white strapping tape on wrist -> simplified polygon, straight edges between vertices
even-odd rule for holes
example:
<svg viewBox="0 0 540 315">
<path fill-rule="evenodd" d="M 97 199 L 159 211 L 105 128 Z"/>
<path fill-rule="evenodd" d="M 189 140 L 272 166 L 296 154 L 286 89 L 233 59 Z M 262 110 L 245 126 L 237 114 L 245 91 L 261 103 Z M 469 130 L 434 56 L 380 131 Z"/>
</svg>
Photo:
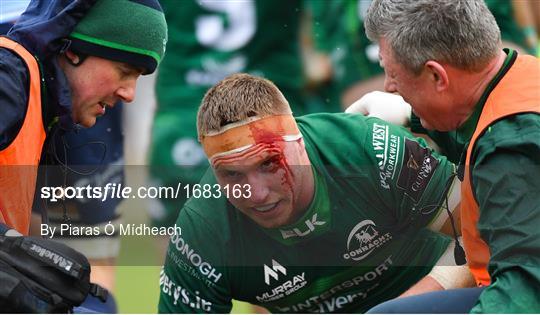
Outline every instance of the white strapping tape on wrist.
<svg viewBox="0 0 540 315">
<path fill-rule="evenodd" d="M 439 283 L 445 290 L 459 288 L 469 287 L 474 286 L 475 281 L 469 269 L 468 265 L 459 266 L 455 265 L 454 254 L 455 241 L 452 241 L 437 263 L 428 275 Z M 461 242 L 461 237 L 458 238 Z"/>
</svg>

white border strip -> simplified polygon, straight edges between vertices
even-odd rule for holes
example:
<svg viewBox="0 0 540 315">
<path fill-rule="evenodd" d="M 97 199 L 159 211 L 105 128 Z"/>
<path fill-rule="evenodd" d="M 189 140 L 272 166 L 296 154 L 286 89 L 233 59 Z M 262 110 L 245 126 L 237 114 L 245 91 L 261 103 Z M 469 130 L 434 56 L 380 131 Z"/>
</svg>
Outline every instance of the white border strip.
<svg viewBox="0 0 540 315">
<path fill-rule="evenodd" d="M 232 154 L 241 152 L 253 146 L 253 144 L 251 144 L 238 148 L 224 152 L 214 154 L 210 159 L 211 160 L 215 158 L 223 156 Z"/>
<path fill-rule="evenodd" d="M 250 144 L 245 146 L 231 150 L 224 152 L 214 154 L 213 156 L 208 159 L 210 160 L 223 156 L 227 155 L 241 152 L 253 146 L 253 144 Z M 294 135 L 288 135 L 282 136 L 283 140 L 287 142 L 297 141 L 303 137 L 301 133 Z"/>
</svg>

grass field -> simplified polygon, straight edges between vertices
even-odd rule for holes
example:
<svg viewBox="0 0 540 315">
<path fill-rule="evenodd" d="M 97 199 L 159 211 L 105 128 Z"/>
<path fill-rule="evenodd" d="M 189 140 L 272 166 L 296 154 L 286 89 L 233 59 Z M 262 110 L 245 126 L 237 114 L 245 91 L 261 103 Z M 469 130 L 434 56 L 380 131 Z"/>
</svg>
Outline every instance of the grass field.
<svg viewBox="0 0 540 315">
<path fill-rule="evenodd" d="M 157 266 L 120 266 L 117 271 L 117 294 L 116 296 L 120 313 L 153 313 L 157 312 L 157 305 L 159 297 L 159 274 L 161 267 Z M 232 313 L 241 314 L 252 313 L 250 304 L 238 301 L 234 301 L 233 306 Z"/>
<path fill-rule="evenodd" d="M 159 274 L 161 266 L 120 266 L 117 270 L 117 280 L 116 297 L 120 313 L 156 313 L 159 296 Z"/>
</svg>

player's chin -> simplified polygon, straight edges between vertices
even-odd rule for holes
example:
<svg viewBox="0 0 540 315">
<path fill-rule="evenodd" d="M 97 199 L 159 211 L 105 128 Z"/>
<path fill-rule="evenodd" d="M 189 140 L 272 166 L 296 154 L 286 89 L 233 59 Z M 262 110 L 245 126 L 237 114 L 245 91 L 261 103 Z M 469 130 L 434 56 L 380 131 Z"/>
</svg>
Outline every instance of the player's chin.
<svg viewBox="0 0 540 315">
<path fill-rule="evenodd" d="M 277 220 L 267 221 L 253 219 L 260 227 L 267 229 L 275 229 L 283 226 L 286 224 L 280 223 L 282 222 Z"/>
<path fill-rule="evenodd" d="M 290 216 L 291 211 L 285 202 L 282 200 L 272 209 L 268 211 L 263 212 L 251 209 L 250 213 L 250 217 L 259 225 L 264 228 L 272 229 L 273 228 L 278 228 L 287 225 L 288 220 Z"/>
</svg>

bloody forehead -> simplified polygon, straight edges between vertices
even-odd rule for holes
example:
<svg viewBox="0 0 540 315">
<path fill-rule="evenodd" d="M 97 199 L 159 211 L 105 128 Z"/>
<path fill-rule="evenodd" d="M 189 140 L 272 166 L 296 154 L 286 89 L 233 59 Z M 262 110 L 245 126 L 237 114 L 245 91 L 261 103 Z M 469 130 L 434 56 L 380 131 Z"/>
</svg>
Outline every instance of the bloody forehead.
<svg viewBox="0 0 540 315">
<path fill-rule="evenodd" d="M 295 121 L 292 115 L 274 115 L 269 117 L 258 118 L 252 121 L 242 122 L 236 123 L 225 127 L 220 131 L 212 133 L 202 137 L 201 141 L 206 154 L 211 159 L 218 156 L 233 154 L 258 144 L 269 144 L 282 141 L 287 139 L 301 136 Z"/>
<path fill-rule="evenodd" d="M 252 135 L 253 138 L 257 144 L 274 144 L 275 142 L 282 141 L 282 136 L 280 133 L 260 127 L 256 125 L 249 125 Z"/>
<path fill-rule="evenodd" d="M 247 165 L 252 165 L 257 164 L 271 157 L 279 156 L 283 156 L 284 144 L 283 140 L 279 141 L 275 141 L 261 142 L 243 151 L 229 154 L 217 157 L 211 160 L 211 163 L 214 168 L 218 168 L 222 166 Z"/>
</svg>

